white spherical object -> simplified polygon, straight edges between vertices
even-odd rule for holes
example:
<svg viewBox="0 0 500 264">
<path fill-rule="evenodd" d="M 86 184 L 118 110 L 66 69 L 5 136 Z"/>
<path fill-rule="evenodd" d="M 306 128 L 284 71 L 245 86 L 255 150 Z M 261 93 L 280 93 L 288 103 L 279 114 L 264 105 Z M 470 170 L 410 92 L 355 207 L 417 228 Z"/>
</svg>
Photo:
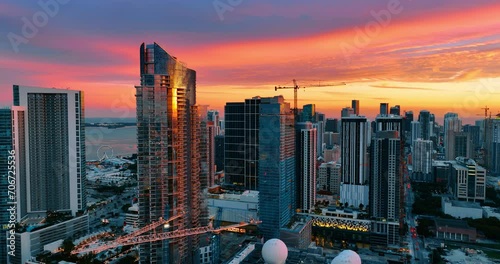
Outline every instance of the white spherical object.
<svg viewBox="0 0 500 264">
<path fill-rule="evenodd" d="M 288 250 L 284 242 L 278 239 L 270 239 L 263 245 L 262 252 L 262 256 L 266 264 L 284 264 L 287 258 L 288 254 Z"/>
<path fill-rule="evenodd" d="M 351 250 L 344 250 L 336 257 L 332 260 L 331 264 L 361 264 L 361 260 L 358 254 L 355 252 Z"/>
</svg>

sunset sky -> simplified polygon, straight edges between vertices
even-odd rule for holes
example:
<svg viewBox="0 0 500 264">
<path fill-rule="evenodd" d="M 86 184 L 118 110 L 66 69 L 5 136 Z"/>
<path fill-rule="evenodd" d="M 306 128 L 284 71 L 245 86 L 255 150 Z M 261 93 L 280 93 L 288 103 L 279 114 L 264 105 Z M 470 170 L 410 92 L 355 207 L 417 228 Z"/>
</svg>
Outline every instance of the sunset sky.
<svg viewBox="0 0 500 264">
<path fill-rule="evenodd" d="M 346 86 L 312 88 L 299 91 L 299 105 L 313 103 L 329 117 L 339 117 L 341 108 L 350 105 L 351 98 L 360 100 L 361 114 L 372 118 L 377 114 L 379 102 L 388 102 L 391 106 L 399 104 L 403 110 L 431 110 L 440 122 L 446 112 L 456 112 L 468 122 L 481 118 L 484 106 L 488 105 L 494 115 L 500 112 L 500 1 L 475 0 L 401 0 L 315 1 L 285 0 L 265 1 L 261 0 L 137 1 L 93 1 L 59 0 L 56 11 L 50 14 L 34 1 L 0 1 L 0 105 L 7 106 L 12 103 L 12 84 L 48 87 L 66 87 L 85 91 L 86 117 L 135 117 L 134 85 L 139 85 L 139 47 L 142 42 L 156 42 L 168 52 L 197 71 L 197 86 L 198 102 L 222 111 L 226 101 L 239 101 L 254 96 L 272 96 L 280 94 L 293 103 L 293 90 L 274 91 L 274 85 L 291 85 L 294 78 L 301 84 L 347 82 Z M 26 22 L 35 19 L 37 32 L 27 36 L 22 32 Z M 12 44 L 13 35 L 24 39 L 23 43 Z"/>
</svg>

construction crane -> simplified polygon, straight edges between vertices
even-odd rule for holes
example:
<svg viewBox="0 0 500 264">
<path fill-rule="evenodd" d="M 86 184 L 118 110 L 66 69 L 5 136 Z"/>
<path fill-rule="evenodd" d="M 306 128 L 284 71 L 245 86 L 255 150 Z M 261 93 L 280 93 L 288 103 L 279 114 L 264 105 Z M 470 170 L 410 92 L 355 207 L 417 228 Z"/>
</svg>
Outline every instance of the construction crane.
<svg viewBox="0 0 500 264">
<path fill-rule="evenodd" d="M 223 231 L 235 228 L 237 228 L 249 225 L 257 225 L 262 222 L 251 219 L 249 222 L 241 222 L 237 224 L 216 228 L 213 227 L 212 222 L 207 226 L 180 230 L 176 230 L 169 232 L 149 234 L 147 235 L 139 235 L 152 230 L 153 230 L 163 224 L 165 224 L 180 217 L 182 215 L 178 215 L 166 220 L 161 219 L 158 221 L 150 224 L 130 234 L 121 237 L 111 242 L 100 244 L 95 247 L 91 247 L 91 246 L 99 243 L 96 241 L 82 244 L 75 248 L 71 253 L 76 255 L 81 254 L 89 253 L 91 252 L 95 254 L 114 248 L 121 246 L 136 245 L 144 243 L 152 242 L 189 236 L 202 234 L 211 232 L 217 234 Z"/>
<path fill-rule="evenodd" d="M 298 111 L 298 96 L 297 91 L 301 88 L 306 89 L 304 88 L 318 87 L 337 86 L 346 85 L 346 83 L 344 82 L 335 83 L 331 84 L 323 84 L 319 83 L 315 85 L 301 86 L 298 85 L 296 79 L 293 79 L 293 86 L 275 86 L 275 91 L 279 90 L 280 89 L 294 89 L 294 114 L 297 115 Z"/>
<path fill-rule="evenodd" d="M 487 119 L 488 115 L 488 110 L 490 110 L 490 107 L 489 109 L 486 105 L 485 107 L 480 109 L 484 110 L 484 118 Z M 490 114 L 491 116 L 491 113 Z"/>
</svg>

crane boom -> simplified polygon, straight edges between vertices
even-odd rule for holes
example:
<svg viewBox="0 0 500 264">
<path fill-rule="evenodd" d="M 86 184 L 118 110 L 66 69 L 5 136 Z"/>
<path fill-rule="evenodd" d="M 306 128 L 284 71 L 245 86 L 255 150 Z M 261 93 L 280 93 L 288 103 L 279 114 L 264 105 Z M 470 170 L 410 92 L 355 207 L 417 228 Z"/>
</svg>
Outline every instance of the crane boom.
<svg viewBox="0 0 500 264">
<path fill-rule="evenodd" d="M 253 224 L 260 224 L 261 221 L 252 220 L 249 222 L 242 222 L 238 224 L 230 225 L 222 227 L 215 229 L 212 225 L 188 229 L 181 230 L 177 230 L 169 232 L 146 235 L 130 237 L 130 236 L 126 239 L 118 239 L 107 244 L 105 244 L 92 248 L 92 247 L 75 249 L 71 254 L 79 254 L 92 252 L 96 254 L 103 251 L 120 246 L 134 245 L 144 243 L 176 238 L 207 233 L 210 232 L 215 233 L 219 233 L 225 230 L 241 227 Z"/>
<path fill-rule="evenodd" d="M 304 88 L 310 87 L 308 88 L 315 87 L 321 87 L 336 86 L 347 85 L 345 84 L 347 83 L 343 82 L 328 84 L 321 84 L 321 83 L 305 86 L 299 86 L 296 79 L 293 79 L 293 85 L 295 86 L 275 86 L 275 91 L 279 90 L 280 89 L 294 89 L 294 113 L 296 117 L 298 113 L 298 95 L 297 91 L 301 88 L 306 89 Z"/>
</svg>

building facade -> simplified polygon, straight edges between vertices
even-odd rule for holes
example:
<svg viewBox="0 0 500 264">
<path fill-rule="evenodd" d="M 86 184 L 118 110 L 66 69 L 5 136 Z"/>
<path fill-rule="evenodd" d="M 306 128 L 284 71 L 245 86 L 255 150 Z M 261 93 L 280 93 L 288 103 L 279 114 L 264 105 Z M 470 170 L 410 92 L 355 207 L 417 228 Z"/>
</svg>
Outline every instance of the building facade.
<svg viewBox="0 0 500 264">
<path fill-rule="evenodd" d="M 147 45 L 143 43 L 140 48 L 140 63 L 141 85 L 136 86 L 138 154 L 139 208 L 139 220 L 140 228 L 162 217 L 167 219 L 184 211 L 186 215 L 170 223 L 173 229 L 184 229 L 200 226 L 200 181 L 199 177 L 201 170 L 199 149 L 200 139 L 200 109 L 196 104 L 196 72 L 190 69 L 169 54 L 156 43 Z M 169 241 L 162 241 L 142 244 L 140 250 L 140 263 L 190 263 L 194 256 L 198 257 L 197 236 L 191 236 Z M 162 225 L 155 232 L 165 232 Z"/>
<path fill-rule="evenodd" d="M 341 171 L 341 164 L 336 162 L 330 162 L 321 164 L 318 169 L 318 186 L 319 190 L 326 191 L 330 192 L 333 195 L 340 195 Z"/>
<path fill-rule="evenodd" d="M 485 201 L 486 183 L 486 170 L 477 164 L 474 160 L 462 157 L 457 157 L 454 161 L 450 161 L 451 170 L 450 171 L 450 175 L 448 183 L 448 187 L 451 192 L 457 199 L 476 202 L 477 201 Z"/>
<path fill-rule="evenodd" d="M 295 123 L 296 133 L 296 148 L 295 152 L 296 158 L 296 191 L 297 195 L 296 206 L 295 208 L 307 212 L 313 209 L 316 199 L 316 184 L 317 172 L 316 168 L 317 146 L 317 131 L 310 122 L 303 123 Z"/>
<path fill-rule="evenodd" d="M 82 91 L 63 89 L 33 87 L 14 85 L 14 105 L 26 108 L 25 114 L 19 113 L 14 119 L 24 123 L 24 132 L 19 130 L 15 133 L 24 133 L 24 138 L 16 139 L 15 150 L 22 156 L 18 158 L 18 163 L 22 164 L 20 168 L 18 183 L 20 191 L 18 198 L 21 202 L 19 209 L 18 220 L 27 213 L 34 212 L 44 212 L 48 210 L 57 211 L 71 211 L 73 215 L 85 211 L 87 202 L 86 198 L 85 135 L 84 100 Z"/>
<path fill-rule="evenodd" d="M 260 160 L 258 168 L 259 172 L 259 211 L 261 223 L 259 227 L 265 239 L 279 238 L 280 234 L 280 228 L 288 224 L 295 212 L 293 205 L 296 198 L 295 189 L 295 140 L 294 115 L 290 109 L 289 103 L 285 103 L 283 97 L 279 96 L 274 98 L 268 98 L 272 102 L 260 105 L 259 136 L 259 150 Z"/>
<path fill-rule="evenodd" d="M 368 169 L 369 165 L 368 160 L 367 150 L 369 138 L 369 124 L 365 117 L 356 117 L 355 116 L 342 118 L 341 143 L 341 149 L 342 179 L 340 189 L 340 201 L 344 204 L 352 205 L 356 207 L 360 204 L 368 205 L 369 180 Z"/>
</svg>

